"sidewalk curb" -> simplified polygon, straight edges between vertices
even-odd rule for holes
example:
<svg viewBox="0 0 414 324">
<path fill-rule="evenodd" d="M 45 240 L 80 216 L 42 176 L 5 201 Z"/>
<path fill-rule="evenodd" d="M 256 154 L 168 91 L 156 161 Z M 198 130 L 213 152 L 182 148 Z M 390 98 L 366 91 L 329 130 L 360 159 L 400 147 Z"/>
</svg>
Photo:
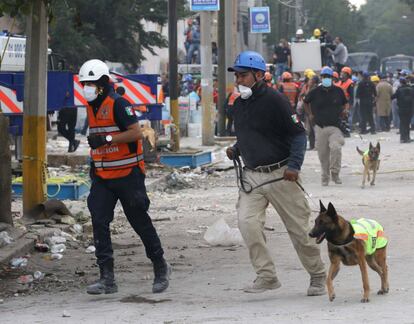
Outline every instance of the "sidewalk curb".
<svg viewBox="0 0 414 324">
<path fill-rule="evenodd" d="M 14 257 L 22 256 L 34 250 L 34 239 L 28 239 L 23 236 L 16 241 L 0 249 L 0 264 L 4 264 L 5 265 Z"/>
</svg>

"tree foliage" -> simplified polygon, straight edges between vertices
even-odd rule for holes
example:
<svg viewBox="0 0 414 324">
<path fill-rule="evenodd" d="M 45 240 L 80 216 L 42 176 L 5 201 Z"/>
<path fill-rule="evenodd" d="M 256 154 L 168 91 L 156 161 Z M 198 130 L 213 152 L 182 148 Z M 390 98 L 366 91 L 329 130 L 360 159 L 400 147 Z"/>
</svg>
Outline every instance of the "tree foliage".
<svg viewBox="0 0 414 324">
<path fill-rule="evenodd" d="M 123 0 L 119 1 L 107 0 L 68 0 L 54 2 L 53 7 L 55 18 L 50 27 L 51 40 L 50 45 L 52 49 L 65 57 L 71 68 L 76 70 L 86 59 L 97 58 L 122 63 L 131 71 L 135 71 L 139 64 L 144 59 L 142 50 L 146 49 L 155 54 L 154 48 L 159 48 L 168 46 L 167 39 L 158 32 L 146 30 L 144 25 L 148 22 L 152 22 L 162 26 L 168 22 L 168 13 L 167 0 Z M 184 0 L 179 1 L 180 14 L 184 16 Z"/>
<path fill-rule="evenodd" d="M 356 46 L 356 42 L 362 39 L 363 36 L 361 32 L 364 28 L 365 24 L 364 18 L 360 12 L 346 0 L 303 0 L 303 9 L 301 13 L 304 31 L 307 38 L 311 37 L 314 29 L 323 27 L 329 31 L 332 36 L 341 36 L 351 52 Z M 279 38 L 285 38 L 289 39 L 295 36 L 295 10 L 294 6 L 287 6 L 282 4 L 281 1 L 265 0 L 266 4 L 270 7 L 271 15 L 272 32 L 268 37 L 268 43 L 273 44 L 277 43 Z"/>
<path fill-rule="evenodd" d="M 364 37 L 370 41 L 361 48 L 363 49 L 375 52 L 381 57 L 399 54 L 414 55 L 414 14 L 411 9 L 414 5 L 414 1 L 409 0 L 405 1 L 395 0 L 368 0 L 366 4 L 361 7 L 361 13 L 366 17 L 367 27 L 364 32 Z M 410 2 L 412 6 L 410 8 Z"/>
<path fill-rule="evenodd" d="M 143 52 L 145 48 L 155 55 L 156 48 L 167 47 L 168 43 L 167 39 L 160 33 L 162 26 L 168 22 L 168 0 L 87 0 L 40 0 L 46 3 L 50 17 L 49 32 L 50 39 L 49 46 L 55 53 L 62 55 L 65 59 L 69 68 L 76 71 L 84 61 L 94 58 L 123 63 L 129 71 L 135 71 L 143 58 Z M 5 15 L 20 17 L 20 22 L 24 27 L 24 16 L 30 12 L 30 2 L 39 0 L 0 0 L 0 16 Z M 185 6 L 186 0 L 177 0 L 178 17 L 183 17 L 188 13 Z M 144 27 L 149 21 L 160 26 L 157 31 L 149 31 Z"/>
</svg>

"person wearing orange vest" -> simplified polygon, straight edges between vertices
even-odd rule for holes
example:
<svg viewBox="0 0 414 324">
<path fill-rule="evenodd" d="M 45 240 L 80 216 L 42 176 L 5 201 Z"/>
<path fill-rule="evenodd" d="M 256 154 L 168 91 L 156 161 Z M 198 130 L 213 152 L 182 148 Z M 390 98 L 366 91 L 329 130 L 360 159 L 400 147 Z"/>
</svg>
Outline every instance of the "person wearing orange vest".
<svg viewBox="0 0 414 324">
<path fill-rule="evenodd" d="M 352 69 L 346 66 L 342 68 L 340 76 L 340 80 L 338 85 L 344 92 L 345 96 L 349 103 L 349 107 L 352 107 L 353 103 L 353 99 L 354 95 L 353 96 L 354 88 L 354 84 L 351 78 L 352 74 Z"/>
<path fill-rule="evenodd" d="M 293 78 L 291 73 L 289 72 L 284 72 L 282 75 L 282 82 L 280 85 L 278 90 L 286 96 L 290 103 L 293 112 L 295 112 L 297 102 L 299 93 L 299 88 L 296 83 L 292 80 Z"/>
<path fill-rule="evenodd" d="M 94 59 L 84 63 L 79 72 L 79 79 L 83 86 L 83 95 L 88 103 L 87 110 L 89 129 L 88 142 L 91 148 L 91 168 L 90 172 L 92 183 L 87 202 L 92 217 L 95 251 L 100 272 L 100 279 L 87 287 L 87 293 L 92 294 L 114 293 L 118 291 L 114 276 L 114 263 L 110 229 L 110 224 L 113 220 L 115 204 L 120 200 L 125 214 L 129 222 L 144 244 L 147 256 L 153 262 L 154 274 L 153 293 L 165 291 L 169 284 L 169 275 L 171 268 L 164 258 L 164 252 L 158 235 L 147 212 L 150 202 L 146 192 L 145 183 L 145 170 L 143 157 L 142 134 L 134 111 L 130 103 L 114 91 L 107 65 L 100 60 Z"/>
<path fill-rule="evenodd" d="M 339 87 L 340 85 L 339 75 L 338 72 L 334 71 L 333 74 L 333 79 L 332 77 L 333 83 L 334 85 Z"/>
<path fill-rule="evenodd" d="M 225 110 L 227 119 L 226 130 L 226 135 L 229 136 L 233 136 L 234 134 L 233 126 L 234 122 L 233 118 L 234 114 L 234 103 L 236 99 L 240 96 L 240 94 L 237 90 L 237 88 L 235 88 L 232 93 L 229 94 L 225 103 Z"/>
</svg>

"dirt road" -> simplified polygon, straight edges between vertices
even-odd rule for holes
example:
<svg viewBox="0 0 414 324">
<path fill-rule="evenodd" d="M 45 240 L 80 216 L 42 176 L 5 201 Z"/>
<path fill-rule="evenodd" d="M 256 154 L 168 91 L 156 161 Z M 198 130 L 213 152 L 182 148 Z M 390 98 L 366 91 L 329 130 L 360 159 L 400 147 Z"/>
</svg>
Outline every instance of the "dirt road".
<svg viewBox="0 0 414 324">
<path fill-rule="evenodd" d="M 118 234 L 114 236 L 116 272 L 120 293 L 103 296 L 90 296 L 85 293 L 85 287 L 97 273 L 93 256 L 84 252 L 84 247 L 69 248 L 62 260 L 52 262 L 43 259 L 41 254 L 34 254 L 30 260 L 27 271 L 41 270 L 49 274 L 45 282 L 29 295 L 6 296 L 0 307 L 0 323 L 268 323 L 368 323 L 414 323 L 414 260 L 413 256 L 414 238 L 414 215 L 413 211 L 414 185 L 414 144 L 399 144 L 399 137 L 394 133 L 383 133 L 366 137 L 364 141 L 357 137 L 348 138 L 343 151 L 343 185 L 320 186 L 320 170 L 316 151 L 307 152 L 302 174 L 304 186 L 312 196 L 310 204 L 316 216 L 318 200 L 333 202 L 340 214 L 349 219 L 362 217 L 373 218 L 382 223 L 390 240 L 388 259 L 390 278 L 390 293 L 384 297 L 375 295 L 380 283 L 377 274 L 369 270 L 372 294 L 370 304 L 360 304 L 362 285 L 360 272 L 357 267 L 342 267 L 335 283 L 337 299 L 329 303 L 327 296 L 307 297 L 308 276 L 301 266 L 283 225 L 273 209 L 269 207 L 267 225 L 275 230 L 266 232 L 282 286 L 279 290 L 253 295 L 243 293 L 240 289 L 255 278 L 245 247 L 209 247 L 203 239 L 204 229 L 222 216 L 233 227 L 237 226 L 235 206 L 237 198 L 237 189 L 233 170 L 192 179 L 195 187 L 168 194 L 164 192 L 151 192 L 151 214 L 158 218 L 172 218 L 156 223 L 168 257 L 174 268 L 170 289 L 165 293 L 156 296 L 151 293 L 152 271 L 141 244 L 126 223 L 124 217 L 117 217 Z M 360 188 L 362 165 L 354 146 L 366 149 L 369 139 L 376 143 L 377 138 L 381 144 L 381 169 L 374 187 Z M 13 291 L 10 276 L 3 278 L 3 285 Z M 326 242 L 320 246 L 327 266 Z M 64 310 L 71 317 L 62 317 Z"/>
</svg>

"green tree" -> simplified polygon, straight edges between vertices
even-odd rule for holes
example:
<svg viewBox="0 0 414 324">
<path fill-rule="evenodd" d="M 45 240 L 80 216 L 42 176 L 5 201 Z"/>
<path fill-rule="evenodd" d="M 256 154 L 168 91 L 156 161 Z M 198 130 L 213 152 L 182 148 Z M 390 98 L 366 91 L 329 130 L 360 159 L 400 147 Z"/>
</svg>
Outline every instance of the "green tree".
<svg viewBox="0 0 414 324">
<path fill-rule="evenodd" d="M 142 50 L 147 49 L 155 55 L 154 48 L 168 46 L 167 39 L 158 32 L 146 31 L 144 27 L 146 22 L 152 22 L 162 26 L 167 23 L 168 17 L 167 0 L 122 0 L 118 1 L 108 0 L 67 0 L 53 2 L 52 8 L 55 17 L 50 26 L 50 34 L 51 38 L 50 47 L 56 52 L 64 56 L 72 69 L 77 70 L 84 61 L 91 58 L 100 58 L 106 60 L 123 63 L 129 71 L 135 71 L 139 64 L 144 59 Z M 179 12 L 182 17 L 185 13 L 185 0 L 179 2 Z"/>
<path fill-rule="evenodd" d="M 156 55 L 155 48 L 168 47 L 168 41 L 160 32 L 148 31 L 143 26 L 148 22 L 152 22 L 162 26 L 168 22 L 168 0 L 120 0 L 116 1 L 110 0 L 44 0 L 48 5 L 50 21 L 49 31 L 50 39 L 49 47 L 65 58 L 69 68 L 76 71 L 83 62 L 91 58 L 99 58 L 110 61 L 123 63 L 130 72 L 135 71 L 144 58 L 143 54 L 144 48 Z M 5 14 L 20 17 L 20 24 L 24 26 L 23 18 L 29 8 L 28 4 L 33 0 L 0 0 L 0 16 Z M 188 13 L 185 0 L 177 0 L 178 17 L 185 17 Z"/>
<path fill-rule="evenodd" d="M 304 0 L 305 16 L 307 23 L 304 28 L 306 32 L 312 35 L 314 29 L 323 27 L 328 30 L 333 37 L 340 36 L 344 41 L 347 46 L 349 51 L 352 52 L 357 50 L 357 41 L 362 40 L 363 36 L 362 31 L 365 26 L 364 18 L 355 6 L 351 5 L 348 0 L 338 0 L 334 1 L 328 0 Z"/>
<path fill-rule="evenodd" d="M 348 0 L 303 0 L 303 29 L 307 38 L 311 37 L 314 29 L 323 27 L 329 31 L 332 36 L 341 36 L 350 51 L 354 51 L 357 48 L 356 43 L 364 37 L 360 30 L 364 30 L 365 22 L 363 16 L 355 7 L 351 5 Z M 295 34 L 294 6 L 290 5 L 283 5 L 284 1 L 265 0 L 266 5 L 270 6 L 271 15 L 272 33 L 268 35 L 267 40 L 269 45 L 277 43 L 280 37 L 291 39 Z"/>
<path fill-rule="evenodd" d="M 413 33 L 414 27 L 414 14 L 409 5 L 399 0 L 368 0 L 366 4 L 361 7 L 361 13 L 366 17 L 367 25 L 364 37 L 370 41 L 362 48 L 375 52 L 381 57 L 399 54 L 414 55 L 414 37 Z M 404 1 L 412 3 L 414 1 Z"/>
</svg>

